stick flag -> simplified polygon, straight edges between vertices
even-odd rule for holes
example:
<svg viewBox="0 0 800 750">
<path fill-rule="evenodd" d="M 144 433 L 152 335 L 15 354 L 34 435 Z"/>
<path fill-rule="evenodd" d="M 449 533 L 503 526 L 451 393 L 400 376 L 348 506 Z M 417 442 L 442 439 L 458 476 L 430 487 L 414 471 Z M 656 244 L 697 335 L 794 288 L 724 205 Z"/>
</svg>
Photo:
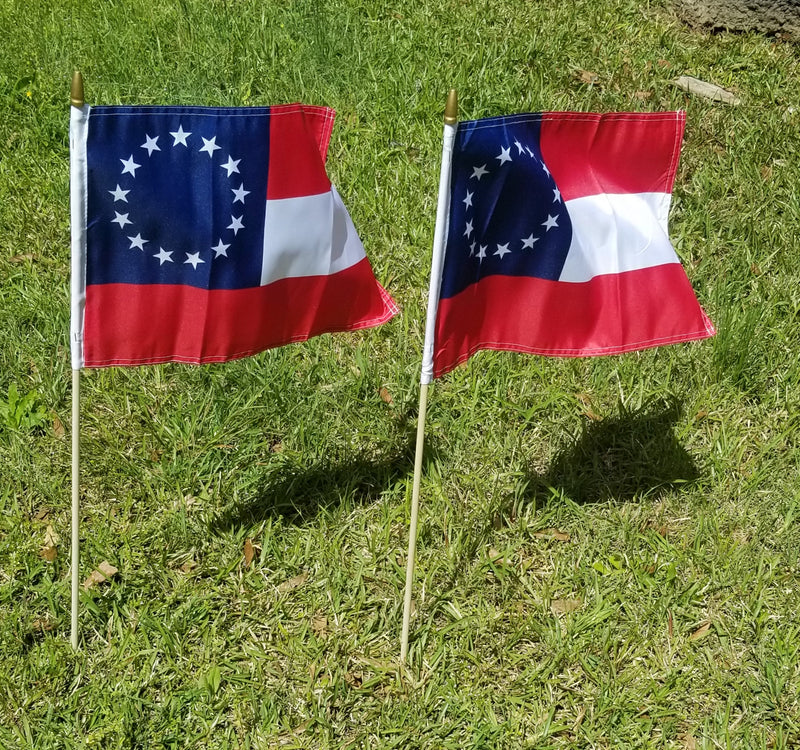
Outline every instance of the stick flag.
<svg viewBox="0 0 800 750">
<path fill-rule="evenodd" d="M 685 112 L 592 114 L 551 112 L 495 117 L 446 126 L 423 358 L 420 422 L 424 422 L 427 386 L 483 348 L 562 357 L 609 355 L 712 336 L 716 329 L 699 304 L 668 236 L 667 220 L 685 123 Z M 403 662 L 407 654 L 417 515 L 419 477 L 415 474 L 401 654 Z M 418 437 L 416 467 L 421 465 L 422 438 Z"/>
<path fill-rule="evenodd" d="M 376 279 L 344 203 L 326 174 L 325 163 L 335 113 L 330 108 L 297 104 L 268 107 L 89 106 L 84 103 L 82 79 L 76 74 L 73 83 L 70 129 L 72 251 L 71 306 L 71 345 L 73 376 L 73 645 L 77 647 L 78 491 L 78 372 L 84 367 L 127 366 L 172 362 L 199 364 L 231 360 L 328 332 L 355 330 L 380 325 L 398 313 L 397 305 Z"/>
</svg>

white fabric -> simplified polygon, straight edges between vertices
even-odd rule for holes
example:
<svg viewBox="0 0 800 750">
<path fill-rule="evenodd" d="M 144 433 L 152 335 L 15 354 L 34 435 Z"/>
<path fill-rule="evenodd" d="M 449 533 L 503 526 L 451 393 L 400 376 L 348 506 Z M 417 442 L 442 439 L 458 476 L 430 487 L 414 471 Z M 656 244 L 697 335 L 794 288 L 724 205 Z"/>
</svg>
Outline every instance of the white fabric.
<svg viewBox="0 0 800 750">
<path fill-rule="evenodd" d="M 87 171 L 86 144 L 90 107 L 86 105 L 80 108 L 71 106 L 70 129 L 70 206 L 71 228 L 71 305 L 70 328 L 71 364 L 73 370 L 80 370 L 84 365 L 83 346 L 83 335 L 86 288 L 86 237 Z"/>
<path fill-rule="evenodd" d="M 559 280 L 569 282 L 585 282 L 596 276 L 640 269 L 679 261 L 669 240 L 667 223 L 671 196 L 665 193 L 655 192 L 638 194 L 600 194 L 566 201 L 566 206 L 572 223 L 573 235 L 568 255 Z"/>
<path fill-rule="evenodd" d="M 334 274 L 352 266 L 366 257 L 364 248 L 357 234 L 352 221 L 336 189 L 332 186 L 329 192 L 311 196 L 272 200 L 268 200 L 266 205 L 261 284 L 265 285 L 281 279 Z"/>
<path fill-rule="evenodd" d="M 433 365 L 435 332 L 447 236 L 447 226 L 449 214 L 450 188 L 450 179 L 453 147 L 458 124 L 444 124 L 443 145 L 436 220 L 433 244 L 432 262 L 421 373 L 421 385 L 430 384 L 433 380 Z"/>
</svg>

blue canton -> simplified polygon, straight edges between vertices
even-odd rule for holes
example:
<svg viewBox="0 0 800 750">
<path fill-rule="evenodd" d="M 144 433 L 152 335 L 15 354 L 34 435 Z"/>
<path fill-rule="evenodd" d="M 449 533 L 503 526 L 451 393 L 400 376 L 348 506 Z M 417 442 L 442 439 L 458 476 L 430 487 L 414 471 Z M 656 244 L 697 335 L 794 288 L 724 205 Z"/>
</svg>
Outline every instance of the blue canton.
<svg viewBox="0 0 800 750">
<path fill-rule="evenodd" d="M 565 262 L 572 236 L 571 222 L 558 188 L 543 160 L 539 144 L 541 115 L 523 115 L 459 122 L 453 154 L 450 215 L 440 298 L 452 297 L 489 275 L 528 276 L 557 280 Z"/>
<path fill-rule="evenodd" d="M 87 141 L 87 283 L 177 284 L 209 289 L 234 289 L 260 285 L 266 203 L 269 145 L 269 108 L 121 107 L 93 107 L 90 112 Z"/>
</svg>

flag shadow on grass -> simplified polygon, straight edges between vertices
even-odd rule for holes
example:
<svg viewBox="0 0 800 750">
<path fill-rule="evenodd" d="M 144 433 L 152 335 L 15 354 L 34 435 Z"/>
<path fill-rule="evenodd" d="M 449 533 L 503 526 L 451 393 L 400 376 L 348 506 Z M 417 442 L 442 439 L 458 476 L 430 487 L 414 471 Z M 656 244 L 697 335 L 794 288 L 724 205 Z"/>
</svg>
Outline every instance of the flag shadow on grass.
<svg viewBox="0 0 800 750">
<path fill-rule="evenodd" d="M 627 411 L 623 406 L 619 415 L 584 424 L 580 434 L 557 453 L 546 473 L 529 475 L 528 494 L 540 504 L 552 496 L 551 488 L 559 490 L 576 502 L 587 503 L 615 500 L 626 501 L 645 495 L 653 497 L 699 478 L 699 472 L 692 458 L 679 442 L 674 433 L 674 426 L 683 410 L 675 399 L 652 401 L 637 410 Z"/>
<path fill-rule="evenodd" d="M 361 454 L 358 458 L 336 460 L 326 457 L 314 459 L 307 465 L 285 461 L 267 470 L 265 477 L 250 499 L 238 503 L 223 511 L 213 523 L 213 528 L 219 530 L 256 524 L 268 518 L 281 518 L 297 525 L 310 521 L 319 511 L 332 508 L 346 501 L 358 504 L 367 504 L 377 501 L 386 489 L 409 476 L 413 469 L 415 437 L 415 421 L 408 415 L 404 415 L 394 441 L 378 455 L 366 458 Z"/>
</svg>

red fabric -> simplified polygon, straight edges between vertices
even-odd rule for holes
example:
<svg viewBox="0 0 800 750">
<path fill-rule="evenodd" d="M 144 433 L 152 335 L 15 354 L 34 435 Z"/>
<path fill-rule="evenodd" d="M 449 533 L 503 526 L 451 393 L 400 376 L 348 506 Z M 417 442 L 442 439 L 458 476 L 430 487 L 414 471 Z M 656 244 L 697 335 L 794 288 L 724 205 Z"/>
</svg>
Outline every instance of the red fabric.
<svg viewBox="0 0 800 750">
<path fill-rule="evenodd" d="M 543 113 L 540 136 L 540 147 L 544 160 L 565 200 L 603 193 L 633 193 L 656 192 L 671 193 L 675 176 L 685 124 L 685 111 L 657 113 Z"/>
<path fill-rule="evenodd" d="M 269 177 L 267 187 L 267 199 L 281 199 L 325 193 L 331 188 L 325 168 L 325 160 L 335 114 L 333 110 L 325 107 L 314 107 L 302 105 L 282 105 L 270 107 L 270 132 Z"/>
<path fill-rule="evenodd" d="M 618 274 L 597 276 L 585 283 L 568 283 L 529 277 L 489 276 L 452 298 L 440 300 L 436 329 L 436 350 L 434 356 L 434 377 L 441 376 L 483 348 L 564 357 L 579 357 L 613 354 L 678 342 L 706 338 L 714 333 L 713 326 L 698 304 L 691 286 L 680 264 L 674 263 Z"/>
<path fill-rule="evenodd" d="M 367 258 L 334 275 L 284 279 L 262 287 L 233 290 L 205 290 L 183 285 L 147 285 L 109 284 L 88 287 L 85 323 L 85 367 L 138 365 L 175 361 L 196 364 L 224 361 L 249 356 L 265 349 L 303 340 L 327 332 L 359 329 L 378 325 L 390 319 L 397 311 L 392 299 L 374 278 Z M 193 316 L 175 315 L 180 309 L 196 311 Z M 129 315 L 128 310 L 147 310 L 147 315 Z"/>
</svg>

